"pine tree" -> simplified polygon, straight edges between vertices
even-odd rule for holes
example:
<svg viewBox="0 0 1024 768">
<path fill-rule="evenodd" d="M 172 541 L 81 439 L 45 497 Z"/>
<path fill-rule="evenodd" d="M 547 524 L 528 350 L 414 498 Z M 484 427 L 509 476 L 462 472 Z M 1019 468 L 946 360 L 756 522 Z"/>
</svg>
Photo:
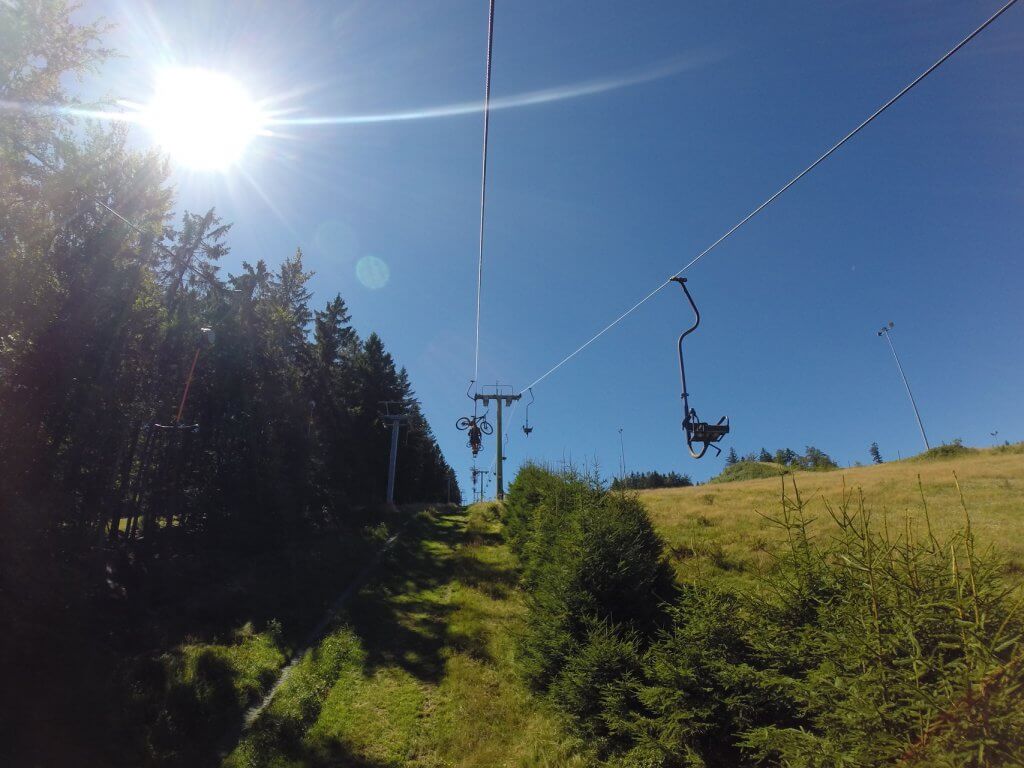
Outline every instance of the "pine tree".
<svg viewBox="0 0 1024 768">
<path fill-rule="evenodd" d="M 726 465 L 729 466 L 735 465 L 740 460 L 734 448 L 730 447 L 728 454 L 727 453 Z"/>
<path fill-rule="evenodd" d="M 42 711 L 42 700 L 20 670 L 38 669 L 35 647 L 49 660 L 67 649 L 85 659 L 109 642 L 125 653 L 97 656 L 96 680 L 108 672 L 111 686 L 98 697 L 73 701 L 84 733 L 95 723 L 112 724 L 129 667 L 103 668 L 144 650 L 138 644 L 175 624 L 173 635 L 198 616 L 191 604 L 196 595 L 233 591 L 232 567 L 279 561 L 292 589 L 289 559 L 309 541 L 338 540 L 325 529 L 338 527 L 355 548 L 386 482 L 389 445 L 377 414 L 380 400 L 405 400 L 411 417 L 401 445 L 399 498 L 406 501 L 460 501 L 458 484 L 414 395 L 412 384 L 375 334 L 362 344 L 340 295 L 314 314 L 301 250 L 270 266 L 265 261 L 244 261 L 237 275 L 220 276 L 218 263 L 229 251 L 230 228 L 214 212 L 175 214 L 167 162 L 157 153 L 132 150 L 125 126 L 81 126 L 64 106 L 80 106 L 65 86 L 110 55 L 100 44 L 101 26 L 75 23 L 76 8 L 63 0 L 0 3 L 0 101 L 33 108 L 5 110 L 0 125 L 0 539 L 2 654 L 11 689 L 25 698 L 25 712 Z M 197 362 L 180 422 L 199 429 L 172 430 L 193 360 Z M 153 756 L 132 753 L 134 741 L 123 744 L 125 764 L 151 764 Z M 102 697 L 110 711 L 88 712 Z M 125 609 L 110 611 L 112 597 Z"/>
<path fill-rule="evenodd" d="M 881 456 L 879 448 L 877 442 L 872 442 L 869 448 L 869 453 L 872 460 L 875 464 L 879 464 L 883 463 L 883 459 Z"/>
</svg>

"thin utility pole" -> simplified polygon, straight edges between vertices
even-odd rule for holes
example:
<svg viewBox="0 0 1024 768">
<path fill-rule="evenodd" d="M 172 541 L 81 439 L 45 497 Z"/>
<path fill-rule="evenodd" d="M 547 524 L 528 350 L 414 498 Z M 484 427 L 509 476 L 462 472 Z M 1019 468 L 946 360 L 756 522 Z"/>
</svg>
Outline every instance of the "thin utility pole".
<svg viewBox="0 0 1024 768">
<path fill-rule="evenodd" d="M 626 466 L 624 455 L 623 428 L 619 427 L 618 431 L 620 442 L 620 480 L 625 484 Z"/>
<path fill-rule="evenodd" d="M 930 445 L 924 429 L 923 423 L 906 376 L 891 339 L 891 332 L 895 324 L 891 321 L 885 326 L 878 331 L 878 335 L 886 338 L 898 367 L 899 372 L 901 376 L 913 408 L 914 412 L 926 450 L 930 450 Z"/>
<path fill-rule="evenodd" d="M 496 497 L 499 501 L 504 499 L 503 471 L 504 453 L 503 430 L 503 406 L 511 406 L 513 402 L 520 400 L 522 395 L 509 392 L 501 392 L 502 388 L 507 387 L 511 390 L 511 385 L 504 385 L 495 383 L 493 392 L 485 393 L 478 393 L 473 396 L 474 400 L 482 401 L 485 408 L 489 406 L 490 400 L 495 400 L 497 407 L 496 423 L 497 433 L 496 445 L 497 449 L 496 468 L 496 478 L 497 482 Z"/>
</svg>

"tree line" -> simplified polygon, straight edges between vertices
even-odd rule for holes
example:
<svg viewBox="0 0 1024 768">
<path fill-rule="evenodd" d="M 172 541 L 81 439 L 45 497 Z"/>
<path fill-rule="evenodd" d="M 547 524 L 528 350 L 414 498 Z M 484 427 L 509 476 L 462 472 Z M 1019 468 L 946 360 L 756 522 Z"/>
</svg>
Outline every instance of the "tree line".
<svg viewBox="0 0 1024 768">
<path fill-rule="evenodd" d="M 727 454 L 726 465 L 731 466 L 741 462 L 762 463 L 773 463 L 794 468 L 807 470 L 822 469 L 835 469 L 839 466 L 828 454 L 813 446 L 807 446 L 802 455 L 789 448 L 778 449 L 773 453 L 762 447 L 759 452 L 754 452 L 744 455 L 738 454 L 734 448 L 730 448 Z"/>
<path fill-rule="evenodd" d="M 66 2 L 0 4 L 0 100 L 7 104 L 0 127 L 0 497 L 4 598 L 32 611 L 24 587 L 100 549 L 130 548 L 133 559 L 180 556 L 208 546 L 260 552 L 328 526 L 358 528 L 385 494 L 390 439 L 379 416 L 382 400 L 401 403 L 409 417 L 401 438 L 396 499 L 407 502 L 461 500 L 455 476 L 440 450 L 407 375 L 374 332 L 361 338 L 340 295 L 315 309 L 300 249 L 273 266 L 261 260 L 244 261 L 237 273 L 226 274 L 219 264 L 229 252 L 230 227 L 212 210 L 175 216 L 166 160 L 157 153 L 132 150 L 124 127 L 105 128 L 73 121 L 60 108 L 78 106 L 64 84 L 98 67 L 111 53 L 101 43 L 101 26 L 76 24 Z"/>
</svg>

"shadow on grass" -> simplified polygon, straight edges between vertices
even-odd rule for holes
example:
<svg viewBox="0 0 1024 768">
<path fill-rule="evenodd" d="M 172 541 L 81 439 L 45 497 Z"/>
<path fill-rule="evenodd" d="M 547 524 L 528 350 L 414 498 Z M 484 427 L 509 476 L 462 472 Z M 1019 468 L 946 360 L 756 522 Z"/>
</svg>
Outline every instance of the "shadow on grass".
<svg viewBox="0 0 1024 768">
<path fill-rule="evenodd" d="M 323 768 L 343 766 L 347 768 L 392 768 L 392 764 L 372 760 L 363 755 L 357 754 L 346 744 L 337 739 L 319 738 L 311 744 L 304 736 L 305 727 L 292 719 L 268 713 L 261 716 L 259 736 L 251 742 L 251 751 L 245 763 L 248 768 L 269 768 L 283 763 L 296 768 Z"/>
<path fill-rule="evenodd" d="M 481 534 L 465 531 L 465 515 L 447 512 L 411 519 L 398 540 L 378 566 L 372 579 L 356 594 L 346 608 L 343 623 L 354 635 L 364 655 L 361 663 L 354 670 L 371 679 L 380 669 L 401 670 L 419 682 L 434 686 L 442 682 L 453 649 L 481 659 L 489 658 L 488 641 L 492 621 L 485 605 L 472 621 L 459 622 L 452 615 L 461 606 L 450 598 L 456 581 L 492 598 L 500 598 L 514 589 L 518 577 L 512 567 L 482 560 L 473 541 Z M 313 727 L 324 715 L 322 708 L 337 680 L 332 676 L 323 692 L 308 699 L 310 707 L 289 717 L 265 711 L 236 765 L 257 766 L 285 764 L 310 768 L 325 766 L 351 766 L 366 768 L 401 764 L 393 760 L 381 761 L 361 754 L 362 750 L 343 736 Z M 344 717 L 344 712 L 335 712 L 333 716 Z"/>
<path fill-rule="evenodd" d="M 442 653 L 446 643 L 446 632 L 452 607 L 446 602 L 444 592 L 453 578 L 453 561 L 451 553 L 463 536 L 461 515 L 442 514 L 435 521 L 415 520 L 380 567 L 376 578 L 351 603 L 348 613 L 348 624 L 361 639 L 367 654 L 365 674 L 370 675 L 380 667 L 396 665 L 423 682 L 436 683 L 443 677 L 445 659 Z"/>
<path fill-rule="evenodd" d="M 483 560 L 475 554 L 472 546 L 460 550 L 455 556 L 454 568 L 456 576 L 460 582 L 483 593 L 492 599 L 504 600 L 517 585 L 520 576 L 512 565 Z"/>
</svg>

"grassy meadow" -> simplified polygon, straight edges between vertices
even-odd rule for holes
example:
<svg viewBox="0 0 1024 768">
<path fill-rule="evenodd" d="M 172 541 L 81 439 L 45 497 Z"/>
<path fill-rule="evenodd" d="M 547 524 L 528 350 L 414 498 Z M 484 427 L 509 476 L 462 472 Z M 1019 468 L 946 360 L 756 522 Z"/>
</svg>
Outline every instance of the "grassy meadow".
<svg viewBox="0 0 1024 768">
<path fill-rule="evenodd" d="M 335 627 L 301 663 L 224 763 L 227 768 L 266 766 L 309 767 L 335 765 L 374 766 L 577 766 L 590 760 L 578 740 L 566 736 L 557 718 L 527 691 L 514 665 L 515 645 L 525 610 L 517 583 L 514 557 L 501 539 L 497 507 L 481 503 L 464 512 L 428 512 L 417 517 L 370 581 L 354 598 Z"/>
<path fill-rule="evenodd" d="M 785 474 L 785 492 L 792 498 L 794 486 L 820 524 L 811 527 L 821 535 L 827 535 L 823 520 L 830 522 L 826 505 L 838 506 L 845 494 L 852 494 L 856 503 L 862 494 L 866 508 L 893 528 L 904 530 L 909 519 L 913 531 L 925 535 L 925 504 L 934 532 L 940 538 L 964 525 L 964 505 L 970 513 L 972 527 L 980 546 L 994 545 L 1007 559 L 1011 572 L 1024 574 L 1024 443 L 996 448 L 956 452 L 950 457 L 938 448 L 929 456 L 869 466 L 810 472 L 798 471 Z M 643 491 L 639 494 L 654 523 L 669 545 L 669 554 L 680 580 L 691 581 L 713 577 L 741 583 L 772 565 L 773 552 L 783 536 L 782 530 L 766 518 L 777 516 L 783 487 L 779 476 L 770 478 L 708 484 L 692 487 Z"/>
</svg>

